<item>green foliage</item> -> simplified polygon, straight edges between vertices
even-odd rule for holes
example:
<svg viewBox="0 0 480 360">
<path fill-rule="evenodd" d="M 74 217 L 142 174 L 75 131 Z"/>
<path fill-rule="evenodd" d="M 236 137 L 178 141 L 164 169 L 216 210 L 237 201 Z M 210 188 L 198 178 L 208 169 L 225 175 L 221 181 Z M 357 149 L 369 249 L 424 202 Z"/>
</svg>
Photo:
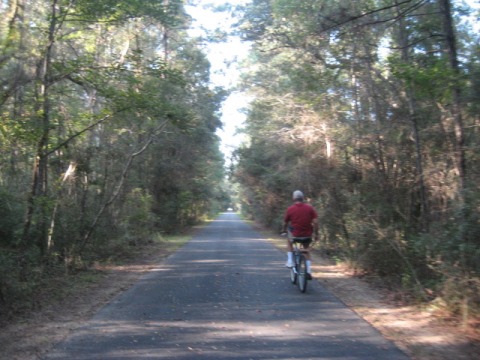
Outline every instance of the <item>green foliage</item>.
<svg viewBox="0 0 480 360">
<path fill-rule="evenodd" d="M 479 238 L 478 173 L 478 120 L 475 113 L 478 78 L 478 47 L 465 27 L 457 32 L 460 68 L 453 66 L 453 42 L 431 34 L 444 33 L 447 14 L 434 2 L 423 3 L 416 7 L 401 3 L 364 1 L 350 2 L 309 1 L 295 2 L 283 0 L 270 2 L 255 1 L 245 9 L 238 28 L 245 38 L 255 43 L 242 84 L 256 99 L 248 109 L 245 129 L 250 141 L 237 151 L 236 179 L 241 184 L 242 212 L 276 229 L 293 189 L 301 188 L 319 211 L 323 251 L 352 264 L 357 268 L 388 279 L 416 299 L 427 300 L 435 296 L 448 298 L 452 310 L 457 313 L 467 304 L 471 314 L 479 303 L 472 294 L 478 288 Z M 466 179 L 459 172 L 463 149 L 466 151 Z M 458 297 L 464 287 L 466 296 Z"/>
<path fill-rule="evenodd" d="M 157 158 L 155 171 L 156 175 L 152 180 L 151 191 L 155 199 L 154 211 L 157 216 L 157 226 L 169 232 L 182 230 L 186 226 L 196 223 L 206 215 L 210 214 L 211 209 L 219 210 L 219 203 L 224 196 L 222 189 L 219 185 L 223 183 L 224 175 L 223 162 L 218 150 L 218 138 L 209 131 L 207 127 L 192 129 L 186 133 L 177 134 L 174 138 L 168 138 L 165 144 L 160 144 L 157 149 Z"/>
<path fill-rule="evenodd" d="M 142 189 L 136 188 L 131 191 L 126 197 L 126 199 L 123 210 L 127 213 L 120 217 L 125 220 L 122 224 L 123 231 L 132 232 L 141 240 L 149 235 L 153 227 L 154 217 L 151 211 L 153 200 L 151 196 L 145 193 Z"/>
<path fill-rule="evenodd" d="M 0 305 L 0 316 L 3 317 L 33 308 L 35 304 L 34 293 L 38 290 L 41 283 L 42 274 L 43 270 L 40 264 L 40 253 L 37 248 L 32 247 L 24 251 L 17 251 L 2 247 L 0 250 Z"/>
<path fill-rule="evenodd" d="M 229 201 L 225 191 L 223 161 L 215 131 L 220 127 L 219 110 L 226 93 L 223 89 L 209 87 L 209 62 L 196 41 L 189 38 L 185 31 L 190 20 L 184 11 L 182 1 L 125 1 L 60 1 L 54 13 L 49 1 L 38 1 L 15 10 L 16 2 L 7 3 L 0 11 L 6 20 L 0 28 L 0 108 L 0 200 L 1 293 L 5 308 L 14 307 L 38 289 L 39 283 L 50 276 L 50 272 L 70 273 L 90 266 L 93 262 L 123 256 L 133 249 L 150 243 L 155 234 L 181 229 L 219 210 Z M 172 204 L 172 209 L 164 208 L 164 204 Z"/>
<path fill-rule="evenodd" d="M 451 98 L 452 94 L 451 93 L 452 84 L 459 81 L 452 70 L 448 66 L 446 59 L 437 59 L 427 67 L 422 65 L 414 65 L 402 63 L 398 59 L 390 58 L 390 66 L 392 71 L 392 75 L 400 79 L 404 80 L 413 87 L 419 99 L 425 98 L 430 99 L 439 99 L 443 102 Z"/>
<path fill-rule="evenodd" d="M 182 12 L 182 1 L 176 0 L 169 1 L 165 4 L 160 1 L 149 0 L 145 1 L 133 0 L 125 0 L 121 1 L 115 0 L 103 0 L 99 2 L 94 2 L 86 0 L 76 2 L 75 12 L 71 13 L 72 21 L 78 18 L 83 19 L 88 18 L 93 22 L 103 21 L 112 22 L 123 22 L 133 18 L 142 17 L 151 17 L 162 22 L 164 24 L 170 26 L 178 25 L 180 21 L 177 17 Z"/>
<path fill-rule="evenodd" d="M 21 222 L 23 214 L 21 203 L 17 197 L 13 194 L 8 192 L 1 187 L 0 188 L 0 247 L 4 247 L 12 246 L 18 243 L 22 223 Z"/>
</svg>

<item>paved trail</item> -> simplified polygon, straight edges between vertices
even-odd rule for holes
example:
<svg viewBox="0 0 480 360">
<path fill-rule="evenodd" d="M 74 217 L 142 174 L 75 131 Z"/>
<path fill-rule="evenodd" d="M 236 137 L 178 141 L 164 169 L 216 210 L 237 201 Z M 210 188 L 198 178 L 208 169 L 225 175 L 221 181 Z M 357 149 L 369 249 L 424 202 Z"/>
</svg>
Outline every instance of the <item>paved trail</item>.
<svg viewBox="0 0 480 360">
<path fill-rule="evenodd" d="M 46 358 L 75 360 L 140 359 L 319 359 L 347 360 L 369 359 L 408 360 L 405 355 L 314 280 L 309 282 L 307 293 L 303 294 L 290 282 L 288 271 L 284 268 L 285 256 L 233 213 L 224 213 L 197 234 L 187 245 L 164 261 L 132 287 L 96 314 L 86 326 L 76 331 L 65 341 L 57 345 Z"/>
</svg>

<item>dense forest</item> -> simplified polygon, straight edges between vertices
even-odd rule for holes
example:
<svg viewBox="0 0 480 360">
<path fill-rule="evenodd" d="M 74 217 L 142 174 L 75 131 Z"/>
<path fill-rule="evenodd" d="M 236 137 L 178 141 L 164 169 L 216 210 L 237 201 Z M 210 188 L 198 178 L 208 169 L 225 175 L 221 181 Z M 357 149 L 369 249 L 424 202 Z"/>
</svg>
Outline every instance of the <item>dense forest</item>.
<svg viewBox="0 0 480 360">
<path fill-rule="evenodd" d="M 479 133 L 480 117 L 480 46 L 478 33 L 467 19 L 478 25 L 478 13 L 461 1 L 437 0 L 360 0 L 356 1 L 304 0 L 255 0 L 240 10 L 237 33 L 252 44 L 252 52 L 246 65 L 241 86 L 255 98 L 246 111 L 245 133 L 249 141 L 236 151 L 237 164 L 234 173 L 241 186 L 242 211 L 279 231 L 281 216 L 295 189 L 302 189 L 320 213 L 321 241 L 317 248 L 333 257 L 349 263 L 359 272 L 382 277 L 415 299 L 445 306 L 465 319 L 478 312 L 480 303 L 480 191 Z"/>
<path fill-rule="evenodd" d="M 193 23 L 184 6 L 201 1 L 168 0 L 8 0 L 0 2 L 0 249 L 0 316 L 33 307 L 35 294 L 49 278 L 63 277 L 171 233 L 178 232 L 230 206 L 231 187 L 238 189 L 238 204 L 243 214 L 277 230 L 293 190 L 301 188 L 320 214 L 321 240 L 317 246 L 326 255 L 348 263 L 359 272 L 382 277 L 417 301 L 432 301 L 467 319 L 480 311 L 480 219 L 479 166 L 480 46 L 476 24 L 480 15 L 460 0 L 252 0 L 242 7 L 229 4 L 217 8 L 237 18 L 234 34 L 252 45 L 250 53 L 243 65 L 239 89 L 254 99 L 246 109 L 244 131 L 247 141 L 234 152 L 232 166 L 226 171 L 217 131 L 222 127 L 221 106 L 229 91 L 211 84 L 209 62 L 204 50 L 209 41 L 218 41 L 230 35 L 219 30 L 206 39 L 191 37 L 188 30 Z"/>
<path fill-rule="evenodd" d="M 0 2 L 0 117 L 0 308 L 2 313 L 17 311 L 33 306 L 35 294 L 46 278 L 58 276 L 106 259 L 160 236 L 180 230 L 226 207 L 228 200 L 224 177 L 224 163 L 216 130 L 221 127 L 220 108 L 227 91 L 210 85 L 210 65 L 203 51 L 203 40 L 190 38 L 187 33 L 192 19 L 185 13 L 183 0 L 101 0 L 11 0 Z"/>
</svg>

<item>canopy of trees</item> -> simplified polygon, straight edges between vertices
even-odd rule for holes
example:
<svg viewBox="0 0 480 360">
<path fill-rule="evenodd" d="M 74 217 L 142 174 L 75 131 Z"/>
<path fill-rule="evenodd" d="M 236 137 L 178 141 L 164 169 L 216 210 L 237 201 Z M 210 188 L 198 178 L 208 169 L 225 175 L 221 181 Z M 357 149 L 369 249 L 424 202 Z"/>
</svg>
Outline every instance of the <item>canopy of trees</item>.
<svg viewBox="0 0 480 360">
<path fill-rule="evenodd" d="M 236 154 L 238 163 L 234 172 L 243 189 L 242 211 L 279 230 L 283 213 L 295 189 L 302 189 L 321 213 L 321 249 L 350 262 L 359 269 L 374 274 L 387 276 L 421 299 L 437 298 L 448 302 L 451 309 L 467 316 L 469 311 L 479 308 L 480 233 L 479 152 L 480 57 L 479 36 L 465 21 L 468 15 L 478 19 L 463 3 L 446 0 L 363 0 L 355 1 L 303 0 L 254 0 L 242 10 L 237 32 L 253 45 L 242 86 L 256 98 L 248 109 L 245 130 L 249 140 Z"/>
<path fill-rule="evenodd" d="M 180 230 L 225 206 L 223 159 L 215 132 L 220 127 L 219 110 L 226 93 L 223 89 L 212 88 L 209 82 L 209 64 L 197 40 L 187 37 L 189 22 L 181 0 L 10 0 L 0 2 L 0 169 L 0 308 L 17 310 L 34 302 L 31 295 L 41 283 L 43 275 L 60 266 L 70 269 L 88 265 L 95 260 L 110 257 L 123 246 L 149 241 L 155 232 L 171 232 Z"/>
</svg>

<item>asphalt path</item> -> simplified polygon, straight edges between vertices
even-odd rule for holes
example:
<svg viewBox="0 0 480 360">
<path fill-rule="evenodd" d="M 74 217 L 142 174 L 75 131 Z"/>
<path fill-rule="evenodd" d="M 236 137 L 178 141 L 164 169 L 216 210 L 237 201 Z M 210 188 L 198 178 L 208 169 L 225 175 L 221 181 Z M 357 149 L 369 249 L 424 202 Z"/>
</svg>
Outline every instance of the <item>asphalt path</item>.
<svg viewBox="0 0 480 360">
<path fill-rule="evenodd" d="M 217 219 L 201 230 L 181 249 L 160 263 L 128 290 L 117 297 L 100 311 L 83 327 L 74 332 L 47 355 L 45 359 L 102 359 L 226 359 L 333 359 L 337 360 L 368 359 L 408 360 L 407 356 L 314 280 L 309 281 L 307 293 L 300 293 L 297 287 L 291 284 L 288 270 L 284 267 L 286 255 L 274 247 L 249 225 L 233 213 L 223 213 Z"/>
</svg>

